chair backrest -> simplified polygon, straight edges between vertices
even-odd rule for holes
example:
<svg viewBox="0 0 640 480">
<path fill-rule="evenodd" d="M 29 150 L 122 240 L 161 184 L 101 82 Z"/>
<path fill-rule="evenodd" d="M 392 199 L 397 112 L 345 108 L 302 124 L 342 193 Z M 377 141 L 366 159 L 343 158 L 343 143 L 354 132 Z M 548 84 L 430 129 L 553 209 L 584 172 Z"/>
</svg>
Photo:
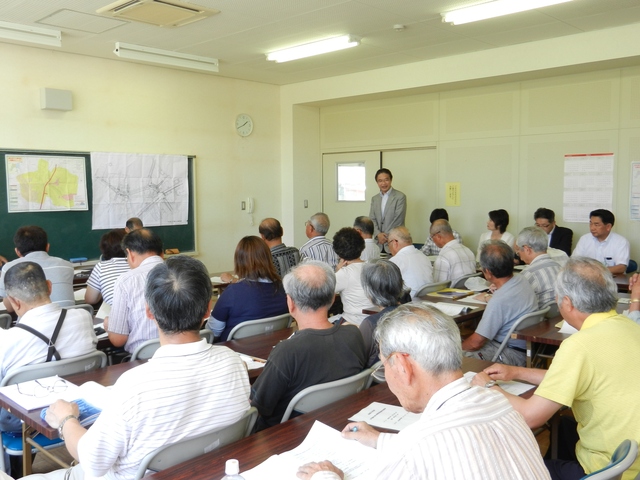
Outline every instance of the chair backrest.
<svg viewBox="0 0 640 480">
<path fill-rule="evenodd" d="M 374 364 L 370 367 L 372 373 L 370 375 L 367 383 L 365 389 L 369 389 L 374 381 L 378 383 L 386 383 L 385 373 L 383 363 L 380 359 L 379 361 Z"/>
<path fill-rule="evenodd" d="M 209 344 L 213 344 L 214 339 L 214 335 L 212 330 L 206 328 L 201 330 L 200 329 L 199 335 L 200 333 L 200 337 L 205 339 Z"/>
<path fill-rule="evenodd" d="M 549 311 L 545 314 L 545 318 L 550 319 L 558 316 L 559 314 L 559 308 L 556 302 L 550 302 L 545 305 L 545 307 L 549 307 Z"/>
<path fill-rule="evenodd" d="M 418 289 L 416 296 L 420 297 L 429 293 L 441 290 L 450 286 L 451 282 L 449 281 L 445 281 L 443 282 L 432 283 L 424 285 Z"/>
<path fill-rule="evenodd" d="M 248 337 L 265 333 L 270 333 L 279 330 L 285 329 L 291 327 L 292 316 L 288 313 L 282 315 L 261 319 L 245 321 L 235 326 L 229 333 L 227 340 L 229 340 Z"/>
<path fill-rule="evenodd" d="M 582 478 L 584 479 L 597 480 L 620 480 L 623 474 L 636 460 L 638 453 L 638 445 L 636 441 L 626 439 L 616 449 L 613 454 L 609 464 L 605 467 Z"/>
<path fill-rule="evenodd" d="M 477 273 L 468 274 L 461 277 L 460 277 L 453 282 L 452 283 L 452 288 L 455 288 L 460 289 L 465 288 L 465 283 L 467 279 L 474 277 L 479 277 L 483 274 L 480 272 L 475 272 Z"/>
<path fill-rule="evenodd" d="M 496 362 L 504 349 L 506 348 L 507 344 L 510 339 L 513 332 L 517 329 L 531 326 L 541 322 L 545 319 L 545 316 L 549 310 L 548 306 L 544 308 L 524 315 L 517 319 L 512 325 L 509 331 L 503 340 L 499 348 L 492 359 L 493 362 Z"/>
<path fill-rule="evenodd" d="M 636 261 L 630 258 L 628 266 L 625 272 L 626 273 L 635 273 L 638 269 L 638 265 Z"/>
<path fill-rule="evenodd" d="M 0 314 L 0 328 L 5 329 L 9 329 L 12 325 L 12 318 L 10 314 L 6 313 L 2 314 Z"/>
<path fill-rule="evenodd" d="M 144 342 L 137 347 L 132 354 L 130 360 L 142 359 L 143 360 L 151 358 L 156 351 L 160 346 L 160 342 L 159 338 L 154 338 L 156 339 L 151 339 Z"/>
<path fill-rule="evenodd" d="M 0 383 L 0 386 L 5 386 L 51 376 L 55 375 L 64 376 L 94 370 L 107 366 L 107 357 L 105 353 L 97 350 L 86 355 L 44 363 L 24 366 L 11 369 L 4 377 Z"/>
<path fill-rule="evenodd" d="M 77 305 L 63 307 L 63 308 L 68 309 L 83 309 L 87 311 L 91 314 L 92 318 L 94 315 L 94 309 L 91 305 L 87 304 L 75 304 Z"/>
<path fill-rule="evenodd" d="M 160 471 L 209 452 L 239 440 L 249 435 L 253 429 L 258 413 L 256 407 L 252 407 L 235 423 L 225 427 L 221 427 L 206 433 L 159 448 L 145 456 L 140 465 L 136 475 L 135 480 L 141 479 L 145 474 L 147 470 Z"/>
<path fill-rule="evenodd" d="M 283 423 L 288 420 L 294 410 L 303 413 L 311 411 L 347 397 L 363 390 L 369 386 L 369 378 L 374 368 L 369 368 L 355 375 L 338 380 L 308 387 L 296 394 L 289 403 L 281 421 Z"/>
</svg>

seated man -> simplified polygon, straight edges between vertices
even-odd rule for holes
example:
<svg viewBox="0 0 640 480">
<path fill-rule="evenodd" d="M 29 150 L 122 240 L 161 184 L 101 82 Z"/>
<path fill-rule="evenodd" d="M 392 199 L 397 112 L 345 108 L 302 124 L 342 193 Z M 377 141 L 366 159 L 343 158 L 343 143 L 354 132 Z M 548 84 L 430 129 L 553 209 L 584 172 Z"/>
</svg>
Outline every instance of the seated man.
<svg viewBox="0 0 640 480">
<path fill-rule="evenodd" d="M 613 213 L 607 210 L 601 209 L 590 212 L 590 233 L 582 236 L 571 256 L 585 256 L 599 261 L 609 269 L 613 275 L 625 273 L 630 259 L 630 245 L 628 240 L 620 235 L 611 231 L 615 221 L 615 217 Z"/>
<path fill-rule="evenodd" d="M 300 249 L 301 260 L 315 260 L 327 263 L 334 271 L 338 262 L 338 257 L 333 249 L 332 242 L 325 237 L 330 227 L 329 217 L 322 212 L 318 212 L 309 219 L 305 224 L 305 234 L 309 239 Z"/>
<path fill-rule="evenodd" d="M 148 321 L 145 311 L 144 289 L 148 274 L 157 265 L 163 262 L 162 240 L 151 230 L 145 228 L 134 230 L 126 235 L 122 241 L 122 247 L 126 254 L 131 270 L 122 274 L 116 282 L 114 289 L 113 302 L 110 314 L 104 321 L 104 328 L 108 333 L 109 340 L 115 347 L 123 347 L 128 353 L 133 353 L 137 346 L 147 340 L 158 338 L 158 331 L 155 322 Z"/>
<path fill-rule="evenodd" d="M 555 284 L 558 273 L 560 270 L 560 265 L 547 254 L 547 240 L 545 232 L 540 227 L 527 227 L 522 230 L 518 236 L 516 242 L 516 248 L 520 257 L 528 266 L 521 273 L 529 282 L 535 293 L 538 299 L 538 309 L 541 309 L 547 305 L 555 302 Z"/>
<path fill-rule="evenodd" d="M 440 249 L 434 241 L 430 233 L 421 250 L 422 253 L 428 256 L 437 255 L 440 253 Z M 432 226 L 434 222 L 438 220 L 446 220 L 448 223 L 449 219 L 448 212 L 442 208 L 435 208 L 431 213 L 429 221 Z M 460 243 L 463 243 L 460 234 L 456 231 L 452 229 L 452 233 L 455 239 Z"/>
<path fill-rule="evenodd" d="M 4 305 L 8 312 L 12 312 L 12 306 L 6 298 L 6 293 L 4 285 L 4 276 L 13 266 L 26 261 L 35 262 L 41 266 L 47 279 L 52 283 L 51 301 L 62 306 L 71 306 L 75 305 L 73 286 L 74 269 L 71 263 L 60 258 L 48 256 L 49 246 L 46 232 L 39 226 L 25 226 L 18 229 L 13 238 L 16 253 L 19 258 L 5 264 L 0 273 L 0 296 L 4 298 Z"/>
<path fill-rule="evenodd" d="M 548 370 L 510 367 L 495 364 L 474 378 L 474 383 L 486 385 L 489 380 L 523 380 L 539 386 L 530 398 L 526 399 L 509 395 L 497 387 L 491 388 L 502 392 L 522 415 L 531 429 L 544 424 L 563 405 L 571 407 L 577 426 L 577 436 L 574 422 L 572 431 L 560 431 L 559 460 L 546 460 L 552 479 L 576 479 L 607 466 L 614 451 L 623 440 L 632 439 L 640 442 L 640 410 L 636 407 L 640 393 L 640 384 L 632 373 L 640 361 L 640 327 L 629 319 L 616 313 L 617 297 L 617 286 L 610 273 L 597 261 L 583 257 L 572 257 L 557 277 L 556 292 L 560 312 L 565 320 L 579 331 L 562 342 Z M 624 479 L 634 479 L 640 470 L 640 457 L 624 475 Z M 563 444 L 567 446 L 566 451 L 562 451 Z"/>
<path fill-rule="evenodd" d="M 16 326 L 7 330 L 0 329 L 0 380 L 12 369 L 23 366 L 76 357 L 95 351 L 97 340 L 93 329 L 91 315 L 84 309 L 65 309 L 50 301 L 51 281 L 47 280 L 41 266 L 34 262 L 24 261 L 17 264 L 7 271 L 5 277 L 6 300 L 10 302 L 13 310 L 19 317 Z M 21 431 L 21 421 L 3 409 L 0 415 L 0 430 L 5 431 Z M 60 324 L 59 332 L 55 333 Z"/>
<path fill-rule="evenodd" d="M 420 288 L 425 285 L 433 282 L 433 268 L 429 259 L 413 246 L 413 241 L 411 235 L 406 227 L 396 227 L 389 232 L 388 237 L 388 249 L 393 256 L 390 261 L 394 263 L 400 268 L 405 285 L 410 289 L 410 294 L 413 299 L 417 295 Z"/>
<path fill-rule="evenodd" d="M 143 223 L 141 219 L 137 217 L 132 217 L 127 220 L 125 226 L 125 232 L 128 233 L 135 230 L 140 229 L 144 227 Z"/>
<path fill-rule="evenodd" d="M 146 455 L 163 446 L 232 424 L 240 419 L 249 407 L 249 382 L 245 366 L 237 354 L 225 347 L 210 345 L 198 335 L 203 321 L 208 316 L 211 306 L 212 287 L 207 270 L 200 261 L 182 255 L 169 258 L 166 262 L 157 264 L 149 274 L 144 296 L 147 306 L 147 321 L 158 324 L 161 345 L 150 361 L 126 372 L 117 381 L 110 393 L 111 403 L 102 412 L 93 426 L 88 431 L 77 421 L 78 409 L 76 404 L 60 400 L 53 404 L 47 412 L 46 420 L 52 427 L 58 428 L 69 452 L 81 463 L 68 470 L 61 470 L 28 478 L 81 480 L 85 478 L 102 477 L 110 479 L 134 478 L 140 462 Z"/>
<path fill-rule="evenodd" d="M 363 261 L 374 260 L 380 258 L 380 249 L 373 238 L 374 228 L 373 220 L 365 216 L 360 216 L 355 219 L 353 227 L 357 230 L 364 240 L 365 244 L 365 248 L 359 258 Z"/>
<path fill-rule="evenodd" d="M 272 351 L 262 372 L 252 387 L 251 402 L 259 410 L 258 430 L 280 423 L 289 402 L 297 393 L 307 387 L 340 379 L 354 375 L 362 371 L 365 364 L 365 351 L 362 336 L 357 327 L 350 325 L 331 324 L 328 320 L 328 311 L 333 302 L 336 281 L 334 273 L 325 262 L 308 261 L 299 265 L 286 275 L 283 281 L 290 313 L 298 323 L 298 331 L 290 338 L 277 344 Z"/>
<path fill-rule="evenodd" d="M 397 434 L 380 433 L 364 422 L 348 423 L 342 433 L 344 438 L 356 440 L 379 451 L 379 462 L 371 468 L 372 479 L 444 479 L 548 479 L 536 440 L 520 415 L 502 398 L 489 389 L 470 386 L 462 373 L 462 358 L 459 329 L 452 319 L 436 310 L 425 306 L 404 305 L 384 317 L 378 324 L 376 339 L 380 346 L 380 358 L 384 364 L 388 386 L 406 410 L 420 414 L 420 419 Z M 304 479 L 342 479 L 343 474 L 328 461 L 301 466 L 297 477 Z"/>
<path fill-rule="evenodd" d="M 288 273 L 291 269 L 300 262 L 300 253 L 296 247 L 287 247 L 282 241 L 283 229 L 279 221 L 274 218 L 266 218 L 259 224 L 259 232 L 261 237 L 266 243 L 270 250 L 274 265 L 279 276 L 282 277 Z"/>
<path fill-rule="evenodd" d="M 548 247 L 560 250 L 564 252 L 569 256 L 571 255 L 572 242 L 573 236 L 573 231 L 568 228 L 557 226 L 555 219 L 555 215 L 554 211 L 546 208 L 538 208 L 534 213 L 535 226 L 543 229 L 547 235 Z"/>
<path fill-rule="evenodd" d="M 433 241 L 440 251 L 434 265 L 434 282 L 441 282 L 449 280 L 454 284 L 459 278 L 476 272 L 476 263 L 474 253 L 455 238 L 448 221 L 440 219 L 433 222 L 430 229 L 430 237 Z"/>
<path fill-rule="evenodd" d="M 466 356 L 487 360 L 491 360 L 499 348 L 514 322 L 523 315 L 538 310 L 538 301 L 536 295 L 529 283 L 522 275 L 513 276 L 513 250 L 507 244 L 500 240 L 489 240 L 481 247 L 480 262 L 485 279 L 494 284 L 496 288 L 492 298 L 487 294 L 480 294 L 480 298 L 489 300 L 481 320 L 475 332 L 461 343 Z M 507 364 L 524 366 L 526 361 L 526 345 L 524 340 L 509 339 L 508 343 L 501 355 L 499 361 Z"/>
</svg>

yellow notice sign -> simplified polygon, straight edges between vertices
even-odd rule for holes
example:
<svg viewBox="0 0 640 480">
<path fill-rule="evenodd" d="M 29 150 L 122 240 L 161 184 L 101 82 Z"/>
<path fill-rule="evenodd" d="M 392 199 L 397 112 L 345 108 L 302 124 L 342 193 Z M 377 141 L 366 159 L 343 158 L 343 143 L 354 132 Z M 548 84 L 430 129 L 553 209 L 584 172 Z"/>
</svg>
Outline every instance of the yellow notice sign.
<svg viewBox="0 0 640 480">
<path fill-rule="evenodd" d="M 454 182 L 450 183 L 445 183 L 445 200 L 446 198 L 445 205 L 448 206 L 460 206 L 460 193 L 461 187 L 460 182 Z"/>
</svg>

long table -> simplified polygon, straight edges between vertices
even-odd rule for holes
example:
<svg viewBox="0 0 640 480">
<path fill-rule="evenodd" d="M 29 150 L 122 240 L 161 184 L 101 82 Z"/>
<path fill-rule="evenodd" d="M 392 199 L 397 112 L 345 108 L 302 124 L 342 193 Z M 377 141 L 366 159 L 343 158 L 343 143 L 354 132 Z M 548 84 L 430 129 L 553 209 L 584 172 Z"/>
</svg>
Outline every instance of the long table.
<svg viewBox="0 0 640 480">
<path fill-rule="evenodd" d="M 239 460 L 242 471 L 255 467 L 271 456 L 293 449 L 303 441 L 315 421 L 320 421 L 340 431 L 348 422 L 348 418 L 373 402 L 378 402 L 399 405 L 398 401 L 386 384 L 380 384 L 322 408 L 294 418 L 286 422 L 267 429 L 226 446 L 149 476 L 152 480 L 206 480 L 223 478 L 226 460 L 234 458 Z M 488 362 L 464 357 L 463 362 L 463 371 L 479 371 L 492 364 Z"/>
</svg>

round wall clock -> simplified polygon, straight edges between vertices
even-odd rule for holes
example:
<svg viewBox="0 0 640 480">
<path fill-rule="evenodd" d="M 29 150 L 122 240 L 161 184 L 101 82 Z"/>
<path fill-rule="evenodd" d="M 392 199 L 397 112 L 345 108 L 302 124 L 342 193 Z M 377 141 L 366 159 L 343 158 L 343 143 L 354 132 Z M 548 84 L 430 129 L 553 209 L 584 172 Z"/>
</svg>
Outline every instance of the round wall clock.
<svg viewBox="0 0 640 480">
<path fill-rule="evenodd" d="M 245 137 L 251 134 L 253 130 L 253 120 L 249 115 L 245 114 L 241 114 L 237 116 L 235 123 L 236 131 L 240 136 Z"/>
</svg>

